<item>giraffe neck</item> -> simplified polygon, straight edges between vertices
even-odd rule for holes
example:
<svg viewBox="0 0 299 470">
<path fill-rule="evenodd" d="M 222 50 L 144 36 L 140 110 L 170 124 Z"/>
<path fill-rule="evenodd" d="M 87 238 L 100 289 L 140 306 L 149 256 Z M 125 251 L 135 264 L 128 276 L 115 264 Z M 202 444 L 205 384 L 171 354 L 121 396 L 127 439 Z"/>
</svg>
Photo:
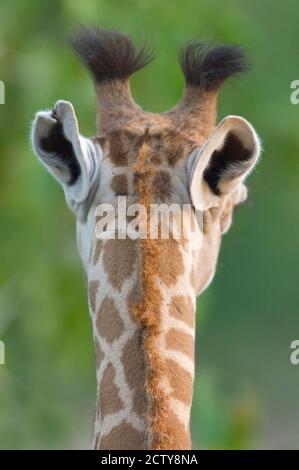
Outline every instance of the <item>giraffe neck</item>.
<svg viewBox="0 0 299 470">
<path fill-rule="evenodd" d="M 189 426 L 194 370 L 194 327 L 195 295 L 191 280 L 191 260 L 187 258 L 184 247 L 172 240 L 162 240 L 149 242 L 126 240 L 97 241 L 92 261 L 93 267 L 89 281 L 89 300 L 95 340 L 97 372 L 97 406 L 95 424 L 95 449 L 187 449 L 191 447 Z"/>
</svg>

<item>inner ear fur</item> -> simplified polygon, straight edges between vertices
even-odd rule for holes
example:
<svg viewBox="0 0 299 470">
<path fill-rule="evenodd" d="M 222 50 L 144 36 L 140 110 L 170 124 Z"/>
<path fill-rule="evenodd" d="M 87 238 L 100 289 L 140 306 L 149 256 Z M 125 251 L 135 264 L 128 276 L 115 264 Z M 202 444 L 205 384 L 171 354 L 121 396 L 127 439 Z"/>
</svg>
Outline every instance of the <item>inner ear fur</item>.
<svg viewBox="0 0 299 470">
<path fill-rule="evenodd" d="M 86 199 L 92 184 L 95 180 L 97 176 L 102 155 L 100 144 L 93 140 L 84 137 L 79 134 L 79 128 L 75 112 L 71 103 L 63 100 L 59 100 L 52 111 L 42 111 L 37 113 L 32 128 L 32 142 L 35 152 L 42 163 L 62 186 L 68 198 L 76 203 L 80 203 Z"/>
<path fill-rule="evenodd" d="M 209 187 L 213 193 L 219 196 L 222 194 L 221 187 L 221 181 L 224 177 L 226 179 L 235 178 L 242 175 L 244 170 L 246 171 L 247 166 L 252 157 L 252 153 L 250 149 L 246 147 L 238 135 L 233 131 L 229 131 L 225 137 L 222 148 L 213 152 L 211 158 L 208 168 L 205 169 L 203 176 Z"/>
<path fill-rule="evenodd" d="M 260 151 L 260 147 L 259 140 L 255 131 L 248 121 L 243 118 L 236 116 L 228 116 L 222 120 L 213 132 L 205 145 L 197 151 L 197 155 L 193 159 L 190 180 L 190 192 L 193 204 L 199 210 L 204 210 L 210 207 L 218 206 L 220 197 L 231 193 L 241 184 L 256 164 Z"/>
<path fill-rule="evenodd" d="M 43 137 L 41 137 L 39 143 L 41 150 L 47 154 L 51 154 L 52 164 L 54 164 L 58 167 L 62 169 L 64 168 L 68 171 L 69 175 L 67 183 L 68 185 L 72 185 L 76 182 L 80 175 L 81 169 L 78 161 L 76 157 L 72 143 L 68 140 L 66 138 L 63 131 L 63 127 L 61 122 L 57 121 L 50 129 L 49 134 Z"/>
</svg>

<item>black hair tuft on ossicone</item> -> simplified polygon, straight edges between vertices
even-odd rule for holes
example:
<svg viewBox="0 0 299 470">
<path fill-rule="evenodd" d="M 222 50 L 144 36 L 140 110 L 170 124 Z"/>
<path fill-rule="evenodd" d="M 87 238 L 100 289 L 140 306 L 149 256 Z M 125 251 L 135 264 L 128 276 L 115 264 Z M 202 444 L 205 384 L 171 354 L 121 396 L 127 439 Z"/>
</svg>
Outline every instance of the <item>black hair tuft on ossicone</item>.
<svg viewBox="0 0 299 470">
<path fill-rule="evenodd" d="M 210 91 L 217 90 L 228 77 L 237 76 L 249 70 L 249 65 L 243 50 L 240 46 L 231 46 L 225 45 L 213 46 L 210 42 L 191 41 L 185 46 L 180 55 L 180 64 L 186 80 L 187 84 L 197 86 L 204 91 Z"/>
<path fill-rule="evenodd" d="M 113 80 L 124 80 L 128 78 L 135 72 L 143 67 L 153 60 L 154 56 L 154 51 L 145 45 L 138 49 L 136 49 L 131 40 L 123 33 L 106 30 L 98 28 L 89 28 L 81 27 L 76 34 L 70 37 L 68 41 L 71 46 L 82 62 L 88 69 L 92 75 L 96 83 L 100 83 Z"/>
</svg>

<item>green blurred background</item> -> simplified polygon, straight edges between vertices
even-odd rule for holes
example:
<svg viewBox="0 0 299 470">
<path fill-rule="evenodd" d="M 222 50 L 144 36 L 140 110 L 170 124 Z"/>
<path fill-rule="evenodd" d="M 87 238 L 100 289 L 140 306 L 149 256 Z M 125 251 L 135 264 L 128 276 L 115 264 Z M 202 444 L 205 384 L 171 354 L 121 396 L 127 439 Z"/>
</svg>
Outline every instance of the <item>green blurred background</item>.
<svg viewBox="0 0 299 470">
<path fill-rule="evenodd" d="M 232 228 L 224 240 L 216 277 L 212 285 L 198 302 L 197 331 L 197 369 L 192 420 L 194 448 L 299 448 L 299 368 L 290 364 L 290 342 L 299 337 L 298 292 L 298 234 L 299 107 L 290 103 L 290 82 L 299 78 L 299 55 L 298 2 L 294 0 L 208 0 L 89 0 L 15 1 L 2 0 L 0 6 L 0 79 L 6 84 L 6 104 L 0 106 L 0 336 L 6 346 L 6 366 L 0 366 L 0 448 L 90 448 L 95 397 L 95 365 L 83 274 L 76 251 L 74 221 L 64 202 L 62 191 L 37 162 L 30 148 L 30 124 L 36 111 L 52 106 L 57 99 L 62 98 L 74 102 L 83 135 L 94 135 L 95 105 L 93 87 L 88 76 L 64 43 L 64 37 L 80 23 L 92 24 L 127 32 L 140 44 L 146 37 L 159 51 L 158 58 L 132 80 L 135 99 L 148 110 L 164 111 L 175 105 L 181 94 L 183 82 L 176 55 L 183 43 L 194 36 L 226 43 L 243 44 L 253 64 L 253 71 L 240 81 L 230 81 L 223 90 L 219 105 L 219 119 L 227 114 L 240 114 L 252 122 L 263 140 L 264 150 L 262 161 L 249 180 L 250 203 L 237 210 Z"/>
</svg>

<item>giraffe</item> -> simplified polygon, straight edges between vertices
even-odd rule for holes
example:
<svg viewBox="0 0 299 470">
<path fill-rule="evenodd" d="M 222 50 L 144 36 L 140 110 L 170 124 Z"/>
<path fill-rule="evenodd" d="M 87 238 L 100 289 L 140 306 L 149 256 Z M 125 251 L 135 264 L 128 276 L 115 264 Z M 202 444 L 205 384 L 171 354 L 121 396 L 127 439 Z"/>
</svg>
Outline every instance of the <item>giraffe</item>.
<svg viewBox="0 0 299 470">
<path fill-rule="evenodd" d="M 69 42 L 94 79 L 97 103 L 96 137 L 88 138 L 81 136 L 73 105 L 60 99 L 52 110 L 37 112 L 32 128 L 32 145 L 39 160 L 62 186 L 67 203 L 76 218 L 77 245 L 87 279 L 88 299 L 95 346 L 97 386 L 93 449 L 144 450 L 190 449 L 192 444 L 189 430 L 194 376 L 194 349 L 196 298 L 208 287 L 214 275 L 222 236 L 230 227 L 235 206 L 246 200 L 247 190 L 244 181 L 257 163 L 260 152 L 260 143 L 254 128 L 242 117 L 229 115 L 216 125 L 217 95 L 225 79 L 246 72 L 246 59 L 239 46 L 216 46 L 194 41 L 187 44 L 182 51 L 180 61 L 185 80 L 185 89 L 180 102 L 168 112 L 157 114 L 142 110 L 132 98 L 129 80 L 131 75 L 153 59 L 153 53 L 145 47 L 137 49 L 125 34 L 99 29 L 81 29 Z M 151 204 L 175 205 L 180 209 L 186 205 L 190 207 L 187 232 L 178 240 L 171 231 L 169 239 L 161 237 L 161 221 L 158 222 L 158 237 L 151 238 L 148 228 Z M 137 203 L 146 209 L 138 219 L 138 227 L 144 229 L 143 235 L 135 239 L 101 224 L 104 215 L 98 210 L 105 204 L 113 208 L 117 221 L 121 216 L 118 202 L 124 196 L 129 209 Z M 126 227 L 134 219 L 128 210 L 125 215 Z"/>
</svg>

